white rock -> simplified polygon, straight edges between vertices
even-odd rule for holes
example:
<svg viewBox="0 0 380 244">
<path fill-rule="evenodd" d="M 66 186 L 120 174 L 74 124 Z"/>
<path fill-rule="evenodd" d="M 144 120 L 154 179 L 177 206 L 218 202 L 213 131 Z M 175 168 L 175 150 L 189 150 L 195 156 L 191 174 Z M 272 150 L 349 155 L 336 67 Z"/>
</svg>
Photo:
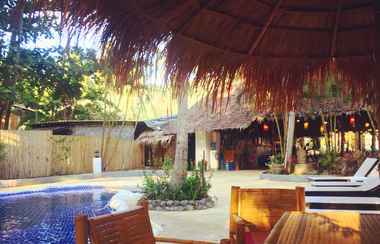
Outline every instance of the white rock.
<svg viewBox="0 0 380 244">
<path fill-rule="evenodd" d="M 125 190 L 121 190 L 115 194 L 111 199 L 109 203 L 109 205 L 113 210 L 117 212 L 122 211 L 127 211 L 132 209 L 136 207 L 137 206 L 137 202 L 140 200 L 143 195 L 140 193 L 134 193 L 130 191 Z"/>
<path fill-rule="evenodd" d="M 121 190 L 115 194 L 111 199 L 109 203 L 110 208 L 115 212 L 119 212 L 126 211 L 130 210 L 136 207 L 138 202 L 141 198 L 144 195 L 140 193 L 134 193 L 130 191 L 125 190 Z M 160 232 L 162 232 L 162 227 L 159 225 L 153 222 L 151 222 L 154 235 L 159 235 Z"/>
</svg>

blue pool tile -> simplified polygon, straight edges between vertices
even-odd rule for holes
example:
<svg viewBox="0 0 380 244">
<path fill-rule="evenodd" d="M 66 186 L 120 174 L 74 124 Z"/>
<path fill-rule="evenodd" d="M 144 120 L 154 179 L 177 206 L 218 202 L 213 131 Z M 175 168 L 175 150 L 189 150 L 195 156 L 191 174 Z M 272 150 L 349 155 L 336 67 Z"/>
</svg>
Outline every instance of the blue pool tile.
<svg viewBox="0 0 380 244">
<path fill-rule="evenodd" d="M 110 199 L 115 194 L 100 187 L 80 186 L 75 187 L 55 188 L 50 188 L 42 190 L 12 193 L 4 193 L 0 194 L 0 244 L 31 243 L 68 244 L 75 243 L 74 238 L 74 220 L 75 216 L 81 213 L 90 216 L 95 216 L 110 213 L 111 209 L 107 205 Z"/>
</svg>

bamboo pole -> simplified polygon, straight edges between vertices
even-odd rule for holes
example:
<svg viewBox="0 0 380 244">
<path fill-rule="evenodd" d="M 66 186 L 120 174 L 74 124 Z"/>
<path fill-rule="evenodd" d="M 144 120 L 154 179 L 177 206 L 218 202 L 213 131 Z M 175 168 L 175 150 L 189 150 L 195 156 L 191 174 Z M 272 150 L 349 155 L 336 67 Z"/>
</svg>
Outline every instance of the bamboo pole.
<svg viewBox="0 0 380 244">
<path fill-rule="evenodd" d="M 296 112 L 292 111 L 288 113 L 288 119 L 287 136 L 286 143 L 285 162 L 285 168 L 288 168 L 290 172 L 291 168 L 291 160 L 290 160 L 292 156 L 293 150 L 294 135 L 295 129 L 295 113 Z"/>
<path fill-rule="evenodd" d="M 276 124 L 278 134 L 280 142 L 280 144 L 281 156 L 284 157 L 284 151 L 282 137 L 280 128 L 278 119 L 275 113 L 272 115 L 274 115 L 274 119 Z"/>
</svg>

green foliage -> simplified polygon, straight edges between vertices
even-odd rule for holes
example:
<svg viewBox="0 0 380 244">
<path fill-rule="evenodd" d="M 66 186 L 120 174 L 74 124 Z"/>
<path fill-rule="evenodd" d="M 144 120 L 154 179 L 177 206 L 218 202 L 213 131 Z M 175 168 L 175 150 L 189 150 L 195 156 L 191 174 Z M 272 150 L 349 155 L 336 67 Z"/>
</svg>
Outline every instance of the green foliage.
<svg viewBox="0 0 380 244">
<path fill-rule="evenodd" d="M 121 119 L 120 115 L 120 109 L 110 99 L 109 90 L 105 83 L 105 78 L 108 74 L 108 69 L 100 64 L 96 57 L 94 50 L 83 50 L 78 48 L 72 49 L 71 53 L 66 53 L 61 48 L 56 49 L 22 49 L 20 52 L 20 65 L 19 79 L 16 83 L 15 87 L 1 87 L 0 91 L 1 97 L 34 110 L 36 113 L 25 113 L 22 118 L 22 123 L 26 125 L 37 121 L 61 120 L 66 119 L 88 120 L 92 119 L 103 120 L 101 119 L 111 120 Z M 0 73 L 7 70 L 6 66 L 1 66 L 0 60 Z"/>
<path fill-rule="evenodd" d="M 5 160 L 6 156 L 5 146 L 4 144 L 0 142 L 0 161 Z"/>
<path fill-rule="evenodd" d="M 336 163 L 337 159 L 339 156 L 336 152 L 332 151 L 330 151 L 323 154 L 321 155 L 319 161 L 319 163 L 320 169 L 325 170 L 329 169 Z"/>
<path fill-rule="evenodd" d="M 211 187 L 209 180 L 205 180 L 204 177 L 203 166 L 202 169 L 193 171 L 190 175 L 187 175 L 184 181 L 181 185 L 175 187 L 170 184 L 170 180 L 169 173 L 172 168 L 173 162 L 170 160 L 165 160 L 163 167 L 163 174 L 154 176 L 148 175 L 144 175 L 143 190 L 145 195 L 148 199 L 155 200 L 199 200 L 208 196 L 208 192 Z"/>
<path fill-rule="evenodd" d="M 170 172 L 173 168 L 173 164 L 174 164 L 172 159 L 168 158 L 164 159 L 164 161 L 162 167 L 163 172 L 164 170 L 165 175 L 169 176 Z"/>
<path fill-rule="evenodd" d="M 275 164 L 280 165 L 284 163 L 284 157 L 280 154 L 277 154 L 270 156 L 270 164 Z"/>
</svg>

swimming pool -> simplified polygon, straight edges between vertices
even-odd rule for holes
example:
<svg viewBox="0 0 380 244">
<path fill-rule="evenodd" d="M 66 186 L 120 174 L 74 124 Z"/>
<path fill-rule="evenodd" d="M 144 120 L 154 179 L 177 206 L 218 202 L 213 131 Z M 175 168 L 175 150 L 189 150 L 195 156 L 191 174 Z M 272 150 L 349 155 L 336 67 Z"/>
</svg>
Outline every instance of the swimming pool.
<svg viewBox="0 0 380 244">
<path fill-rule="evenodd" d="M 68 244 L 75 243 L 74 235 L 74 220 L 75 216 L 81 213 L 91 216 L 95 216 L 110 213 L 111 209 L 107 205 L 110 199 L 115 193 L 108 191 L 102 187 L 84 186 L 74 186 L 76 187 L 53 188 L 48 188 L 43 190 L 13 193 L 0 193 L 0 244 L 34 243 Z"/>
</svg>

